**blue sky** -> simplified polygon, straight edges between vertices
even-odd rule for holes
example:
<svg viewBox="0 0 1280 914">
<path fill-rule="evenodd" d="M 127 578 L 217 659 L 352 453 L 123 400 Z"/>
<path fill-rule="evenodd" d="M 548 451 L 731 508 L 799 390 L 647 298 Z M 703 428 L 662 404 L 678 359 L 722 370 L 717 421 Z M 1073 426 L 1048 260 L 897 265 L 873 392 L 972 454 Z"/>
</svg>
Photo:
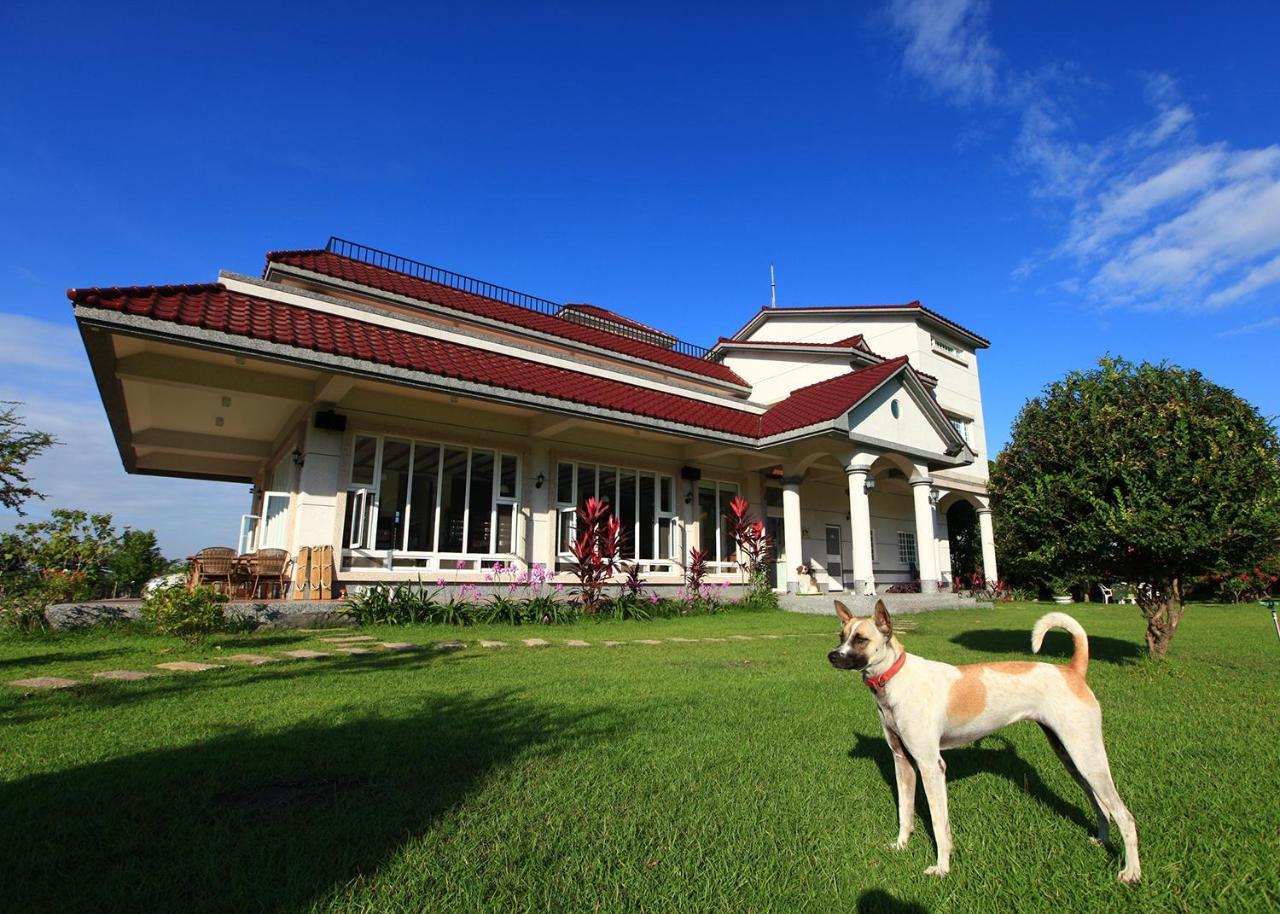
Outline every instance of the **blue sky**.
<svg viewBox="0 0 1280 914">
<path fill-rule="evenodd" d="M 256 274 L 268 249 L 320 246 L 333 233 L 551 298 L 603 304 L 702 344 L 735 330 L 768 296 L 768 263 L 777 263 L 780 305 L 921 301 L 993 340 L 980 362 L 990 445 L 998 450 L 1019 407 L 1046 383 L 1107 353 L 1193 365 L 1275 415 L 1280 395 L 1268 375 L 1280 338 L 1280 73 L 1274 50 L 1280 27 L 1275 4 L 1083 4 L 898 0 L 882 4 L 733 6 L 651 5 L 623 14 L 600 5 L 221 5 L 192 13 L 170 4 L 89 5 L 11 0 L 0 9 L 0 398 L 22 400 L 32 421 L 66 442 L 34 466 L 50 505 L 113 511 L 122 523 L 157 528 L 170 555 L 233 536 L 246 487 L 126 476 L 118 463 L 63 293 L 68 286 L 207 281 L 221 268 Z"/>
</svg>

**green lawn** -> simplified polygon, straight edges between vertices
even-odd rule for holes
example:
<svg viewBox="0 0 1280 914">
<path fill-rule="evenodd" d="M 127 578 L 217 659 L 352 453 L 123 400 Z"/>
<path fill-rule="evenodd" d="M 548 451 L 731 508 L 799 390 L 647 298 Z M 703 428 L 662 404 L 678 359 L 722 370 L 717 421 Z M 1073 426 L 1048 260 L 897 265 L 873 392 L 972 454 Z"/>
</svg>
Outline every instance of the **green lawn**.
<svg viewBox="0 0 1280 914">
<path fill-rule="evenodd" d="M 1115 780 L 1139 824 L 1145 882 L 1134 889 L 1117 884 L 1118 849 L 1092 846 L 1088 805 L 1033 723 L 947 753 L 955 853 L 946 881 L 923 876 L 934 851 L 924 824 L 901 854 L 887 849 L 896 832 L 891 767 L 870 696 L 853 675 L 832 671 L 824 657 L 835 642 L 835 619 L 774 613 L 543 629 L 444 629 L 426 626 L 374 630 L 380 638 L 421 642 L 465 638 L 468 649 L 301 661 L 122 682 L 93 681 L 74 691 L 28 693 L 0 686 L 0 908 L 6 911 L 735 911 L 1259 911 L 1280 908 L 1280 646 L 1261 607 L 1191 607 L 1165 665 L 1140 659 L 1141 621 L 1136 609 L 1077 606 L 1072 611 L 1092 634 L 1091 684 L 1102 702 Z M 79 678 L 106 668 L 148 669 L 158 661 L 323 646 L 316 635 L 277 633 L 221 638 L 196 652 L 159 637 L 103 631 L 36 636 L 0 635 L 0 681 L 47 674 Z M 1050 606 L 1023 605 L 904 617 L 907 650 L 954 663 L 1026 656 L 1031 623 Z M 601 647 L 602 639 L 724 637 L 739 634 L 785 634 L 782 639 Z M 476 638 L 585 638 L 592 647 L 480 649 Z M 1070 653 L 1068 636 L 1055 631 L 1046 645 L 1051 660 Z"/>
</svg>

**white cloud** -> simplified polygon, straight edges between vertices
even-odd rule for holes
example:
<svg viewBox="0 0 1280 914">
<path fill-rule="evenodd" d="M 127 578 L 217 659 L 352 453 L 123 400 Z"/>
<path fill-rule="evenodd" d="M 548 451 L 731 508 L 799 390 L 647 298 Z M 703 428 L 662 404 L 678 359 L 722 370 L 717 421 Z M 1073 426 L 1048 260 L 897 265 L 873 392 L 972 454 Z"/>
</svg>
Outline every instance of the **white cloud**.
<svg viewBox="0 0 1280 914">
<path fill-rule="evenodd" d="M 894 29 L 905 42 L 903 63 L 906 70 L 940 92 L 958 101 L 990 100 L 996 94 L 999 59 L 986 33 L 986 3 L 967 0 L 893 0 L 889 6 L 889 17 Z"/>
<path fill-rule="evenodd" d="M 1278 316 L 1255 322 L 1239 327 L 1219 332 L 1216 336 L 1223 337 L 1231 337 L 1253 333 L 1273 329 L 1280 329 L 1280 316 Z"/>
<path fill-rule="evenodd" d="M 1012 272 L 1019 282 L 1051 261 L 1068 264 L 1076 275 L 1055 283 L 1058 288 L 1074 288 L 1095 304 L 1106 307 L 1213 309 L 1252 299 L 1280 284 L 1280 146 L 1240 149 L 1223 142 L 1205 143 L 1196 138 L 1196 114 L 1181 99 L 1177 81 L 1168 74 L 1145 74 L 1142 87 L 1153 115 L 1145 122 L 1096 140 L 1079 140 L 1072 114 L 1102 91 L 1064 63 L 1034 73 L 1018 72 L 1003 59 L 990 40 L 985 0 L 893 0 L 888 9 L 894 32 L 901 39 L 904 69 L 956 104 L 1012 112 L 1020 125 L 1013 142 L 1013 160 L 1030 178 L 1033 196 L 1065 204 L 1063 241 L 1053 251 L 1027 259 Z"/>
<path fill-rule="evenodd" d="M 21 518 L 11 511 L 0 512 L 0 528 L 9 528 L 25 519 L 41 519 L 57 506 L 114 514 L 118 526 L 156 529 L 162 550 L 170 557 L 182 557 L 207 544 L 233 545 L 240 515 L 248 505 L 247 486 L 221 483 L 129 475 L 124 471 L 75 326 L 0 311 L 0 400 L 20 401 L 19 412 L 29 426 L 51 433 L 61 442 L 33 461 L 29 467 L 35 488 L 48 496 L 47 500 L 27 503 L 28 518 Z"/>
</svg>

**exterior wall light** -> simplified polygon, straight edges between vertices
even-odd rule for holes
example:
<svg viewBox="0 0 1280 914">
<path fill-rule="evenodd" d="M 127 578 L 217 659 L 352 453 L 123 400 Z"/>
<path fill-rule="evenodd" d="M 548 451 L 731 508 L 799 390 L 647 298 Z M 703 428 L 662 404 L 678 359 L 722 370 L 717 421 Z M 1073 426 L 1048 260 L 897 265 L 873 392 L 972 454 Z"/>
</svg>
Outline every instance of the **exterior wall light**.
<svg viewBox="0 0 1280 914">
<path fill-rule="evenodd" d="M 546 478 L 544 473 L 540 472 L 537 476 L 535 480 L 535 489 L 541 489 L 545 483 Z"/>
<path fill-rule="evenodd" d="M 939 489 L 931 487 L 929 495 L 929 501 L 930 505 L 936 507 L 941 497 Z"/>
<path fill-rule="evenodd" d="M 876 488 L 876 479 L 872 476 L 868 475 L 864 484 L 864 492 L 868 494 Z"/>
<path fill-rule="evenodd" d="M 303 466 L 306 459 L 300 449 L 295 448 L 292 453 L 292 461 L 295 467 L 301 469 Z"/>
</svg>

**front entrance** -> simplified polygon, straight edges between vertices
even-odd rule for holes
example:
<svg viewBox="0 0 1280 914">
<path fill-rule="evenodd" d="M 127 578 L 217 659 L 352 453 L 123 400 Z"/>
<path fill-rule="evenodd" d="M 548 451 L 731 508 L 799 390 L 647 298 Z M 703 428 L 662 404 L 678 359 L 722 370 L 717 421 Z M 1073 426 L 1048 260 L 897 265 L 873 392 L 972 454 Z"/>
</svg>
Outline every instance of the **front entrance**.
<svg viewBox="0 0 1280 914">
<path fill-rule="evenodd" d="M 843 590 L 842 528 L 838 525 L 826 525 L 826 544 L 827 556 L 826 567 L 829 579 L 829 590 Z"/>
</svg>

